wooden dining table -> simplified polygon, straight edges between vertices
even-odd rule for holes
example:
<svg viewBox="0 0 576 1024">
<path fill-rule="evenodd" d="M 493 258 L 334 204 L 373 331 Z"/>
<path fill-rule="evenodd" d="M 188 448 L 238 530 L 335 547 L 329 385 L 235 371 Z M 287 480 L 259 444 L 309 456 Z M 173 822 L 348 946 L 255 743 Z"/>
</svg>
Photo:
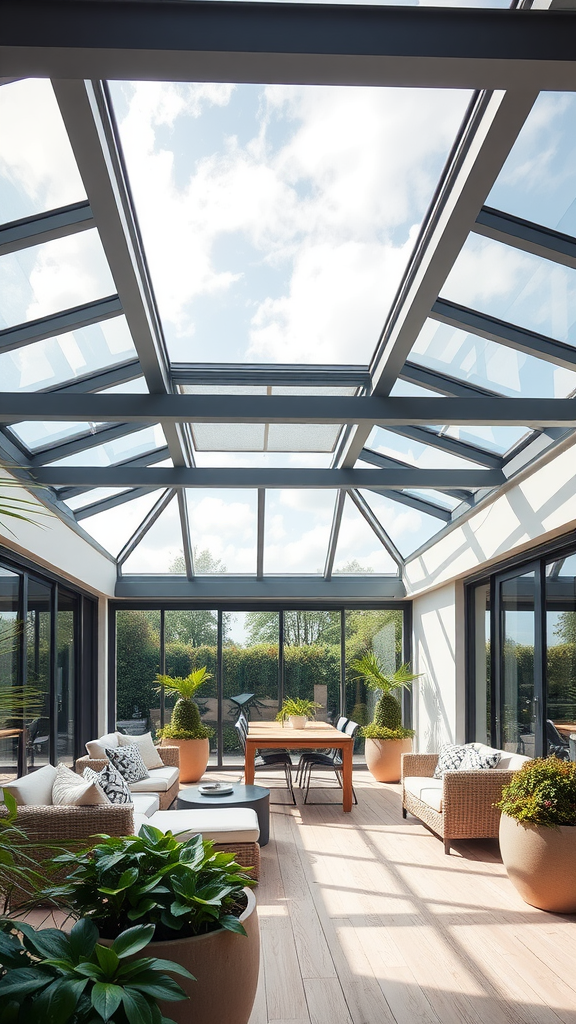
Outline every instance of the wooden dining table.
<svg viewBox="0 0 576 1024">
<path fill-rule="evenodd" d="M 303 749 L 340 749 L 342 758 L 342 803 L 344 812 L 351 812 L 353 798 L 352 777 L 354 737 L 347 735 L 328 723 L 308 721 L 304 729 L 295 729 L 278 722 L 250 722 L 245 749 L 245 785 L 254 785 L 254 768 L 257 751 L 264 748 Z"/>
</svg>

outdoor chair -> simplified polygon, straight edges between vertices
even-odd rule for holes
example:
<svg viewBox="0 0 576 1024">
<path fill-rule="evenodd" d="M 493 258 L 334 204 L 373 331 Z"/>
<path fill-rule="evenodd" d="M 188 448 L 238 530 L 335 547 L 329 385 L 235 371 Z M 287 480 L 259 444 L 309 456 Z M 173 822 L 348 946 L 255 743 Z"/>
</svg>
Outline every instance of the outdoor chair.
<svg viewBox="0 0 576 1024">
<path fill-rule="evenodd" d="M 548 748 L 548 753 L 554 755 L 558 758 L 564 760 L 570 760 L 570 754 L 569 741 L 564 738 L 560 733 L 552 720 L 547 719 L 546 724 L 546 737 Z"/>
<path fill-rule="evenodd" d="M 342 786 L 342 751 L 336 748 L 327 754 L 311 751 L 310 756 L 306 756 L 304 766 L 300 774 L 301 786 L 305 789 L 304 798 L 304 803 L 324 803 L 327 801 L 309 801 L 308 797 L 311 784 L 312 773 L 316 771 L 321 772 L 334 772 L 340 789 Z M 354 737 L 360 725 L 348 719 L 340 720 L 336 726 L 347 735 Z M 352 791 L 354 804 L 358 803 L 354 787 Z M 343 721 L 344 725 L 339 724 Z"/>
<path fill-rule="evenodd" d="M 294 806 L 296 802 L 292 782 L 292 760 L 287 750 L 275 749 L 267 752 L 258 752 L 254 762 L 255 773 L 268 774 L 281 770 L 285 773 L 286 784 Z M 238 733 L 242 749 L 245 756 L 246 744 L 246 739 L 248 731 L 248 722 L 244 715 L 240 714 L 234 726 Z M 273 803 L 282 803 L 279 801 L 269 801 Z"/>
<path fill-rule="evenodd" d="M 331 756 L 337 752 L 333 749 L 327 748 L 323 751 L 313 750 L 304 750 L 301 755 L 297 766 L 296 775 L 296 784 L 302 786 L 304 773 L 309 762 L 314 759 L 326 755 Z M 335 724 L 335 728 L 343 732 L 349 720 L 342 715 Z"/>
</svg>

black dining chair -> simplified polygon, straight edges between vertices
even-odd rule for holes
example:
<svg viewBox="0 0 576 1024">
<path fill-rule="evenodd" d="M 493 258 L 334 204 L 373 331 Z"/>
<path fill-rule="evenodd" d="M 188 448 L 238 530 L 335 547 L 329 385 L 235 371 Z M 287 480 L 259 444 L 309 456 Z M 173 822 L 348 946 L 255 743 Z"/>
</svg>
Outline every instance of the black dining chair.
<svg viewBox="0 0 576 1024">
<path fill-rule="evenodd" d="M 287 750 L 278 749 L 268 751 L 264 753 L 258 751 L 254 761 L 254 772 L 262 774 L 272 774 L 277 771 L 284 771 L 287 787 L 292 799 L 293 804 L 296 805 L 296 801 L 292 781 L 292 760 Z M 240 714 L 234 726 L 237 731 L 242 749 L 245 755 L 248 729 L 248 721 L 244 715 Z M 273 803 L 282 803 L 279 801 L 269 801 Z"/>
<path fill-rule="evenodd" d="M 314 801 L 308 800 L 309 791 L 311 787 L 312 772 L 334 772 L 340 789 L 342 786 L 342 752 L 340 748 L 335 748 L 328 754 L 311 752 L 312 756 L 307 759 L 301 777 L 301 786 L 305 789 L 304 798 L 304 803 L 326 803 L 326 801 Z M 360 725 L 350 720 L 345 720 L 345 725 L 339 730 L 354 738 Z M 352 791 L 354 804 L 358 803 L 357 797 L 353 787 Z"/>
<path fill-rule="evenodd" d="M 337 752 L 334 748 L 327 748 L 323 751 L 315 750 L 304 750 L 301 755 L 297 766 L 296 775 L 296 784 L 302 786 L 304 774 L 308 764 L 316 758 L 326 755 L 331 756 Z M 347 717 L 341 716 L 334 727 L 340 731 L 344 731 L 349 720 Z"/>
</svg>

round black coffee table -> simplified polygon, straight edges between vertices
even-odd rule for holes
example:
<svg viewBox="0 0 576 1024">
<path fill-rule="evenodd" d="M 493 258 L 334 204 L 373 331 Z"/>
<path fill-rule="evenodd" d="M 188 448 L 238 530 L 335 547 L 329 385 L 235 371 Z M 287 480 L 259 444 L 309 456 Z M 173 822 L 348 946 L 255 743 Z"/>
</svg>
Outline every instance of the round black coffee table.
<svg viewBox="0 0 576 1024">
<path fill-rule="evenodd" d="M 176 805 L 177 809 L 187 809 L 209 807 L 248 807 L 254 809 L 257 814 L 260 832 L 259 843 L 261 847 L 267 845 L 269 838 L 269 801 L 270 791 L 264 787 L 253 785 L 233 784 L 233 792 L 225 795 L 212 795 L 206 796 L 200 793 L 198 786 L 191 786 L 181 790 L 178 796 Z"/>
</svg>

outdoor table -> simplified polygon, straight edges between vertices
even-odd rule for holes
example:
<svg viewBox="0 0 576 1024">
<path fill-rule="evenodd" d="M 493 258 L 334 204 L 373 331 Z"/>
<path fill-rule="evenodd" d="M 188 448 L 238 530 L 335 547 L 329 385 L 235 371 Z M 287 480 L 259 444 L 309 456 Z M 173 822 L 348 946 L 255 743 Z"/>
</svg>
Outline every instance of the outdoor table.
<svg viewBox="0 0 576 1024">
<path fill-rule="evenodd" d="M 0 739 L 11 738 L 18 738 L 18 747 L 17 768 L 18 774 L 21 778 L 26 773 L 25 738 L 25 730 L 21 728 L 4 728 L 0 730 Z"/>
<path fill-rule="evenodd" d="M 341 750 L 342 761 L 343 809 L 346 813 L 351 811 L 353 798 L 352 787 L 352 773 L 354 737 L 347 735 L 328 723 L 320 722 L 308 722 L 304 729 L 296 729 L 273 722 L 251 722 L 246 739 L 245 760 L 245 781 L 248 786 L 254 783 L 254 764 L 257 751 L 264 748 L 303 749 L 312 749 L 335 748 Z"/>
<path fill-rule="evenodd" d="M 259 708 L 266 706 L 257 699 L 254 693 L 244 693 L 228 698 L 235 707 L 231 711 L 237 718 L 242 712 L 249 718 L 251 707 L 255 707 L 261 715 Z"/>
</svg>

